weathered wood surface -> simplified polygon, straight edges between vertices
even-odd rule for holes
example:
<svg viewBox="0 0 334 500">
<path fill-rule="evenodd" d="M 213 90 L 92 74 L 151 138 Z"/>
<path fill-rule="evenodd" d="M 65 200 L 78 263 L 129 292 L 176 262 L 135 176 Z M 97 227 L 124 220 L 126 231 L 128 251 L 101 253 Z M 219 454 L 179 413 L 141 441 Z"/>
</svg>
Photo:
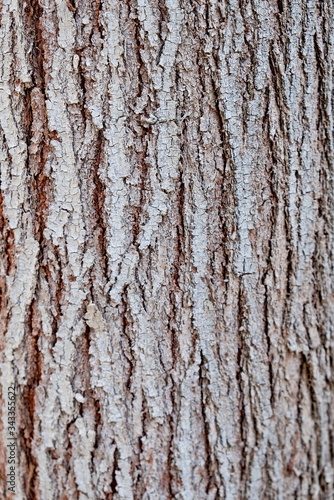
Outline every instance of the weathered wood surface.
<svg viewBox="0 0 334 500">
<path fill-rule="evenodd" d="M 0 41 L 1 211 L 1 381 L 2 393 L 1 498 L 12 498 L 7 490 L 5 461 L 7 386 L 17 385 L 18 474 L 16 499 L 142 500 L 334 499 L 333 358 L 333 2 L 308 0 L 127 0 L 2 0 Z"/>
</svg>

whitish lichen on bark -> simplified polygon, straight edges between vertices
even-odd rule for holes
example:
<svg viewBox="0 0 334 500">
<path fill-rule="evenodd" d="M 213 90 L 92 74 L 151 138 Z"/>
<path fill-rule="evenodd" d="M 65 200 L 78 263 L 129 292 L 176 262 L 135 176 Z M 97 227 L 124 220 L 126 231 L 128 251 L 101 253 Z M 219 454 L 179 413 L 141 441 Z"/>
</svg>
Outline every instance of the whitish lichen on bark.
<svg viewBox="0 0 334 500">
<path fill-rule="evenodd" d="M 1 4 L 0 52 L 1 64 L 0 107 L 1 147 L 1 372 L 2 408 L 1 495 L 8 499 L 5 452 L 8 385 L 17 385 L 17 498 L 52 499 L 287 499 L 331 499 L 334 491 L 333 448 L 333 143 L 332 130 L 333 10 L 330 2 L 280 0 L 222 1 L 143 0 L 127 1 L 4 0 Z"/>
</svg>

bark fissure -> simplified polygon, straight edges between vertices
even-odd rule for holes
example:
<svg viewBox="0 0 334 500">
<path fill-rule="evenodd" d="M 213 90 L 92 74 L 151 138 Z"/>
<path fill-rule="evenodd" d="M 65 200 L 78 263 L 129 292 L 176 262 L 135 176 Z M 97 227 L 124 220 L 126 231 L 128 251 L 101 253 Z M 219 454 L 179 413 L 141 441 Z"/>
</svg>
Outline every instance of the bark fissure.
<svg viewBox="0 0 334 500">
<path fill-rule="evenodd" d="M 1 168 L 0 216 L 1 328 L 0 336 L 2 417 L 5 423 L 7 385 L 17 386 L 17 498 L 104 499 L 283 499 L 287 498 L 328 500 L 334 494 L 333 377 L 333 119 L 332 76 L 333 6 L 328 2 L 277 0 L 225 1 L 141 0 L 121 2 L 114 0 L 33 0 L 23 5 L 17 0 L 1 2 L 0 162 Z M 1 433 L 0 492 L 7 499 L 5 461 L 6 428 Z"/>
</svg>

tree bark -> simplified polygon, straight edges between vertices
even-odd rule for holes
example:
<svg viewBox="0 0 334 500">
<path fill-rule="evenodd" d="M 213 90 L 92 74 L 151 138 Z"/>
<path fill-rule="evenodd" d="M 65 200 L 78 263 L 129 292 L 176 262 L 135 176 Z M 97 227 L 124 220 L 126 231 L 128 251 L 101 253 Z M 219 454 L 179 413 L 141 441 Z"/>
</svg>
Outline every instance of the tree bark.
<svg viewBox="0 0 334 500">
<path fill-rule="evenodd" d="M 299 0 L 1 0 L 1 50 L 0 121 L 1 131 L 1 406 L 2 410 L 0 488 L 2 498 L 49 500 L 95 500 L 334 499 L 333 366 L 333 8 L 332 1 Z M 9 387 L 16 390 L 15 495 L 8 489 Z"/>
</svg>

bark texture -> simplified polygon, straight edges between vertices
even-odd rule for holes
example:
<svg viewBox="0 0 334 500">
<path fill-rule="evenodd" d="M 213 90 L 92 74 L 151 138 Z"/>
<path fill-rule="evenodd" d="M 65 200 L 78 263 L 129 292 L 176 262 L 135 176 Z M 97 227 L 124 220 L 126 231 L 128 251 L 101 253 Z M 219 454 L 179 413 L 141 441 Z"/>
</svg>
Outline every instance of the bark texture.
<svg viewBox="0 0 334 500">
<path fill-rule="evenodd" d="M 333 234 L 333 4 L 328 0 L 2 0 L 0 37 L 1 241 L 1 372 L 2 408 L 0 488 L 2 498 L 49 500 L 95 500 L 334 499 Z M 11 496 L 6 483 L 7 388 L 15 384 L 17 392 L 17 462 L 16 495 Z"/>
</svg>

